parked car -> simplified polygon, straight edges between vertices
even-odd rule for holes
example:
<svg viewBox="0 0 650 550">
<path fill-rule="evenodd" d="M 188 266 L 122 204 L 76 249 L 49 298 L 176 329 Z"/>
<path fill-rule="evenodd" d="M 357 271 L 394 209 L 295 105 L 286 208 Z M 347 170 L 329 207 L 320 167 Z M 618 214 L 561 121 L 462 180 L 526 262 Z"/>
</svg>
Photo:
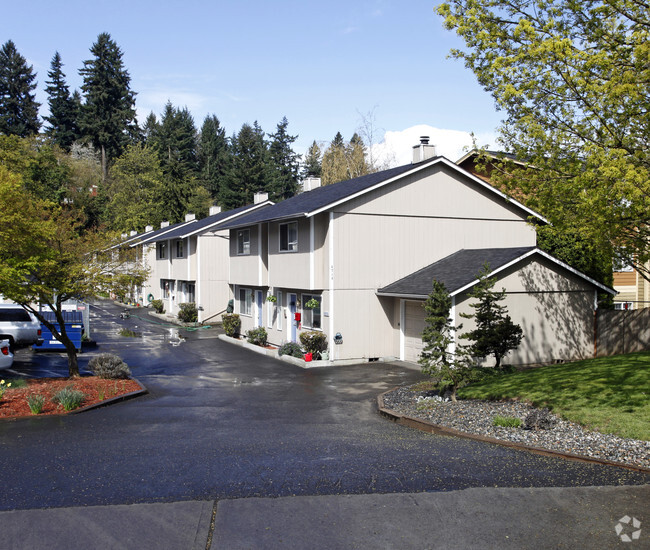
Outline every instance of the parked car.
<svg viewBox="0 0 650 550">
<path fill-rule="evenodd" d="M 11 367 L 13 363 L 14 356 L 10 349 L 9 340 L 0 340 L 0 370 L 7 369 Z"/>
<path fill-rule="evenodd" d="M 21 306 L 14 304 L 0 304 L 0 339 L 9 341 L 9 346 L 12 353 L 15 349 L 35 344 L 41 344 L 43 340 L 41 336 L 41 324 L 32 313 L 27 311 Z"/>
</svg>

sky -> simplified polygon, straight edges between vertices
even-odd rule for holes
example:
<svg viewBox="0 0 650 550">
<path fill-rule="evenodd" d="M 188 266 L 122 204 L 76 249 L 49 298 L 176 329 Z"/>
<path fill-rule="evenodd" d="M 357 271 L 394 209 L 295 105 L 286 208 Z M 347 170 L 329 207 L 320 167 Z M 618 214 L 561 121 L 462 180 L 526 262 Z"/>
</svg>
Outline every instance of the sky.
<svg viewBox="0 0 650 550">
<path fill-rule="evenodd" d="M 330 0 L 326 2 L 281 0 L 129 1 L 27 0 L 23 2 L 3 2 L 0 26 L 0 45 L 11 39 L 37 74 L 37 99 L 42 103 L 41 114 L 47 114 L 46 80 L 52 57 L 59 51 L 70 90 L 81 88 L 79 70 L 92 55 L 89 50 L 101 32 L 108 32 L 123 52 L 123 62 L 130 75 L 140 124 L 151 111 L 160 116 L 168 100 L 176 107 L 188 107 L 199 130 L 206 115 L 216 115 L 229 136 L 238 132 L 243 124 L 257 121 L 266 133 L 273 133 L 283 116 L 287 116 L 289 134 L 298 136 L 293 149 L 303 155 L 313 141 L 327 145 L 339 131 L 347 141 L 366 121 L 371 123 L 378 148 L 393 165 L 410 162 L 412 146 L 418 144 L 420 135 L 429 135 L 438 152 L 454 161 L 462 156 L 464 148 L 472 145 L 471 132 L 479 145 L 497 148 L 495 136 L 501 118 L 490 95 L 481 88 L 463 62 L 448 57 L 450 49 L 463 47 L 458 37 L 443 28 L 442 18 L 435 13 L 436 2 L 417 0 Z"/>
</svg>

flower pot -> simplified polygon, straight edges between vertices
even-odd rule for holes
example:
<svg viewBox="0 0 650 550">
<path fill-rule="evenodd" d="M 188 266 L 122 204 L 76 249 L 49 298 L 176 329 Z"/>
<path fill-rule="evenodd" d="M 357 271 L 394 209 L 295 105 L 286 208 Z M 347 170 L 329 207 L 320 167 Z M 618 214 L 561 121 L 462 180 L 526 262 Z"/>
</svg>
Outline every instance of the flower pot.
<svg viewBox="0 0 650 550">
<path fill-rule="evenodd" d="M 312 361 L 313 355 L 312 353 L 306 353 L 304 356 L 305 363 L 306 362 L 310 362 Z"/>
</svg>

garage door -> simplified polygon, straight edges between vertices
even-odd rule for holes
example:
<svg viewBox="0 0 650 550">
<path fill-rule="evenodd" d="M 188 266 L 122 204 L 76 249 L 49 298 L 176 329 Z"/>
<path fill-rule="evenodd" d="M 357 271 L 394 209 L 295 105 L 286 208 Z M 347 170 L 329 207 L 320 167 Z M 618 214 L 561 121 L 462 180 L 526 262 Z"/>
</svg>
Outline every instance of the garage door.
<svg viewBox="0 0 650 550">
<path fill-rule="evenodd" d="M 404 315 L 404 360 L 416 363 L 423 347 L 421 335 L 425 325 L 425 311 L 423 307 L 423 301 L 406 301 Z"/>
</svg>

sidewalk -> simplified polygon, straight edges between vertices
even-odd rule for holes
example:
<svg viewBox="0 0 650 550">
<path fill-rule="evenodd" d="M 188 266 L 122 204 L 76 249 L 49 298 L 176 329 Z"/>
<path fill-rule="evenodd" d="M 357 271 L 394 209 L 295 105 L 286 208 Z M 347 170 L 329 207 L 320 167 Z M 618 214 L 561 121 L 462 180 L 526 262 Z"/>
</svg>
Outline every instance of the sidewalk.
<svg viewBox="0 0 650 550">
<path fill-rule="evenodd" d="M 629 548 L 635 550 L 650 548 L 650 486 L 645 486 L 508 489 L 477 488 L 450 492 L 372 495 L 342 495 L 307 497 L 259 498 L 217 501 L 214 531 L 210 525 L 216 502 L 198 501 L 1 512 L 0 528 L 3 550 L 84 548 L 105 549 L 204 549 L 211 538 L 211 549 L 385 549 L 416 549 L 565 548 Z M 624 516 L 642 521 L 639 539 L 623 543 L 614 528 Z M 622 536 L 637 531 L 629 520 L 620 525 Z"/>
</svg>

